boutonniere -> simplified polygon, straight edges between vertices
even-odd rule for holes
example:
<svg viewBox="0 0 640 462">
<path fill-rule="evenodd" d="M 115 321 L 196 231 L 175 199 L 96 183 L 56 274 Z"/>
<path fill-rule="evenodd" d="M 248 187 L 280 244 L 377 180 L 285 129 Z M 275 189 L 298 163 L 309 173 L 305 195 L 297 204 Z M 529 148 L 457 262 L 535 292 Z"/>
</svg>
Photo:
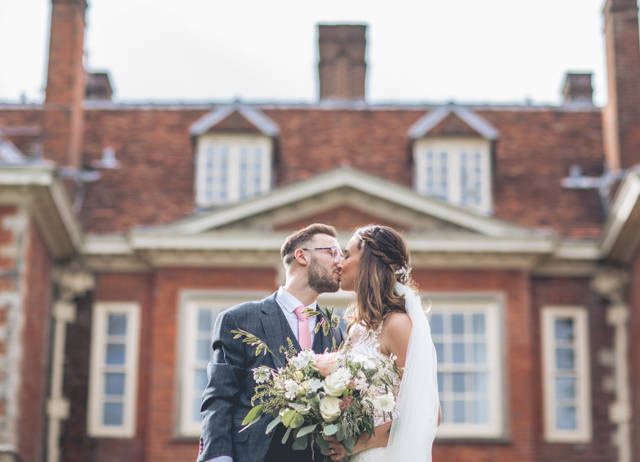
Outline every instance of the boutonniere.
<svg viewBox="0 0 640 462">
<path fill-rule="evenodd" d="M 323 336 L 328 336 L 331 330 L 337 328 L 340 322 L 340 317 L 335 312 L 335 307 L 325 307 L 318 305 L 318 309 L 307 308 L 304 312 L 309 317 L 319 316 L 320 320 L 315 327 L 315 333 L 317 334 L 322 327 Z M 335 338 L 332 334 L 333 350 L 338 349 Z"/>
</svg>

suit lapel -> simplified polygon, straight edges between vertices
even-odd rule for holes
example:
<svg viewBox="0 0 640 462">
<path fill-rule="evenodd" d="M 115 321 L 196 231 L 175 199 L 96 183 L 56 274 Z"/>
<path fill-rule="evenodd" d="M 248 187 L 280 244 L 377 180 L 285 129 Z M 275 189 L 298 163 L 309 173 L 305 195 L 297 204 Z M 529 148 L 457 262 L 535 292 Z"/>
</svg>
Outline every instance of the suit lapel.
<svg viewBox="0 0 640 462">
<path fill-rule="evenodd" d="M 261 312 L 260 319 L 265 335 L 264 340 L 280 362 L 280 364 L 275 364 L 276 368 L 285 365 L 286 361 L 285 354 L 280 352 L 281 346 L 288 347 L 286 340 L 288 336 L 292 341 L 297 350 L 300 350 L 300 347 L 288 324 L 285 317 L 275 299 L 276 295 L 275 293 L 264 300 Z"/>
</svg>

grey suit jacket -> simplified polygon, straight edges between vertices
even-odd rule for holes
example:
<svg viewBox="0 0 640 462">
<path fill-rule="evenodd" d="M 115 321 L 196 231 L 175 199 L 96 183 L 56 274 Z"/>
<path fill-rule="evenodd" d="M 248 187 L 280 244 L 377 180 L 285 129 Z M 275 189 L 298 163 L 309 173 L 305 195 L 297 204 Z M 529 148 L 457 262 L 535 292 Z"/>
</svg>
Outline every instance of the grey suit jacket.
<svg viewBox="0 0 640 462">
<path fill-rule="evenodd" d="M 277 356 L 282 365 L 285 361 L 284 354 L 279 352 L 280 346 L 286 345 L 286 337 L 291 338 L 296 348 L 301 349 L 279 306 L 276 302 L 275 293 L 263 300 L 241 304 L 226 310 L 218 315 L 215 325 L 212 342 L 213 358 L 208 367 L 208 384 L 204 391 L 201 409 L 202 423 L 202 433 L 201 448 L 198 461 L 205 461 L 221 455 L 233 456 L 234 462 L 262 462 L 271 442 L 272 434 L 266 435 L 264 430 L 273 417 L 264 415 L 257 423 L 240 433 L 241 423 L 251 408 L 251 400 L 256 384 L 253 379 L 252 369 L 264 365 L 271 367 L 277 366 L 270 354 L 255 356 L 255 347 L 243 343 L 240 339 L 234 340 L 230 330 L 243 329 L 262 339 Z M 313 350 L 319 353 L 332 348 L 332 337 L 339 346 L 343 339 L 342 331 L 338 328 L 332 329 L 326 337 L 321 329 L 314 335 Z"/>
</svg>

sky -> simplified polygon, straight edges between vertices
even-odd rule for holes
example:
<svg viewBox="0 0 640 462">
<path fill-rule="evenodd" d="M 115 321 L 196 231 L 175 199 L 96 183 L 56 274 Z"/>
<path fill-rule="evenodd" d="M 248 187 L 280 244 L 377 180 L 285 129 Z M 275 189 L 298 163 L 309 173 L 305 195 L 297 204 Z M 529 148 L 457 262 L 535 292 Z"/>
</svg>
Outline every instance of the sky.
<svg viewBox="0 0 640 462">
<path fill-rule="evenodd" d="M 602 0 L 376 0 L 324 0 L 315 2 L 303 0 L 89 0 L 85 41 L 85 61 L 89 70 L 109 70 L 117 101 L 199 101 L 240 99 L 251 101 L 315 102 L 317 98 L 317 23 L 368 23 L 368 53 L 367 99 L 371 102 L 437 102 L 521 104 L 528 100 L 536 104 L 560 104 L 562 82 L 567 71 L 593 71 L 594 97 L 597 104 L 606 103 L 606 78 L 603 39 Z M 42 101 L 44 94 L 51 0 L 0 0 L 0 102 L 18 102 L 23 94 L 28 101 Z"/>
</svg>

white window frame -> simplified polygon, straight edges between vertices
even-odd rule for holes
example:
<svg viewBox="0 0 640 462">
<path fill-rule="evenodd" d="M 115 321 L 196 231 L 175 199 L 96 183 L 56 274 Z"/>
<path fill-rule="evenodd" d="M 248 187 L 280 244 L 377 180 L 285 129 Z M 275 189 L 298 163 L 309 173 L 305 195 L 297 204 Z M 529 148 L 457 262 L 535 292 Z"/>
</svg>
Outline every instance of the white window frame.
<svg viewBox="0 0 640 462">
<path fill-rule="evenodd" d="M 240 174 L 241 150 L 246 147 L 251 150 L 260 149 L 262 154 L 260 186 L 257 195 L 266 193 L 271 189 L 272 181 L 272 140 L 268 136 L 247 134 L 238 135 L 226 134 L 210 134 L 200 136 L 197 143 L 195 184 L 197 205 L 203 207 L 231 203 L 240 200 Z M 207 150 L 212 146 L 216 148 L 227 147 L 229 158 L 227 184 L 227 197 L 225 201 L 207 198 Z"/>
<path fill-rule="evenodd" d="M 93 307 L 91 353 L 89 386 L 88 421 L 88 435 L 95 437 L 133 438 L 136 434 L 137 396 L 140 327 L 140 307 L 138 303 L 132 302 L 96 302 Z M 127 331 L 125 343 L 125 363 L 124 367 L 125 379 L 123 407 L 123 423 L 119 426 L 107 425 L 103 424 L 105 363 L 107 338 L 108 318 L 109 314 L 125 314 L 127 318 Z"/>
<path fill-rule="evenodd" d="M 544 419 L 544 436 L 546 441 L 553 442 L 588 442 L 592 440 L 591 382 L 590 366 L 588 318 L 586 308 L 582 306 L 544 306 L 541 311 L 543 367 Z M 554 371 L 555 367 L 554 351 L 555 347 L 554 322 L 558 318 L 570 318 L 574 320 L 575 336 L 574 340 L 575 352 L 576 395 L 577 429 L 572 430 L 557 429 L 555 422 L 556 400 L 554 382 L 556 376 Z"/>
<path fill-rule="evenodd" d="M 432 307 L 428 317 L 435 313 L 450 313 L 481 312 L 485 314 L 487 347 L 487 364 L 488 374 L 487 393 L 491 398 L 488 409 L 489 415 L 489 424 L 451 423 L 446 423 L 444 419 L 437 431 L 437 437 L 444 439 L 497 439 L 505 436 L 505 411 L 507 404 L 507 399 L 505 391 L 505 355 L 503 319 L 504 314 L 503 297 L 499 294 L 474 293 L 454 294 L 432 294 L 426 293 L 422 295 L 424 308 Z M 437 370 L 447 371 L 439 362 Z"/>
<path fill-rule="evenodd" d="M 477 205 L 464 205 L 464 206 L 485 214 L 491 214 L 493 205 L 492 192 L 491 145 L 489 140 L 478 138 L 433 137 L 416 140 L 413 147 L 414 169 L 414 187 L 420 193 L 426 195 L 430 194 L 426 187 L 427 174 L 426 169 L 427 165 L 426 158 L 427 151 L 439 155 L 444 151 L 447 155 L 447 201 L 457 205 L 462 205 L 461 174 L 462 163 L 461 158 L 463 153 L 472 154 L 477 153 L 481 154 L 481 203 Z"/>
<path fill-rule="evenodd" d="M 199 437 L 201 430 L 201 423 L 191 420 L 194 399 L 198 397 L 194 392 L 194 380 L 195 376 L 193 372 L 200 362 L 196 359 L 196 346 L 194 340 L 197 329 L 197 310 L 204 305 L 210 306 L 214 314 L 212 328 L 215 323 L 215 316 L 226 309 L 241 303 L 264 298 L 268 293 L 260 291 L 191 290 L 181 291 L 179 298 L 178 321 L 179 331 L 177 347 L 178 358 L 176 375 L 177 383 L 176 389 L 178 394 L 176 401 L 178 405 L 176 433 L 180 437 Z"/>
</svg>

